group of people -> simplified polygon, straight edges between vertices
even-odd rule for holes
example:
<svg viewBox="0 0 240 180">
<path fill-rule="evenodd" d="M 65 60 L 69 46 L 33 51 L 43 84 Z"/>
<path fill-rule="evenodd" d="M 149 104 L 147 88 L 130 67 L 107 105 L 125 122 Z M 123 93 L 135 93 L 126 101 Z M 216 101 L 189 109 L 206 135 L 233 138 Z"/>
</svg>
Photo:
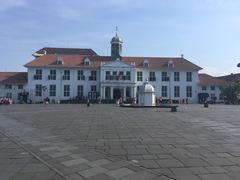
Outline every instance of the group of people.
<svg viewBox="0 0 240 180">
<path fill-rule="evenodd" d="M 0 105 L 4 104 L 2 105 L 8 105 L 13 104 L 13 102 L 11 98 L 2 97 L 4 98 L 0 98 Z"/>
<path fill-rule="evenodd" d="M 156 104 L 159 105 L 166 103 L 173 104 L 174 103 L 172 99 L 167 100 L 163 100 L 163 99 L 161 96 L 160 98 L 156 98 Z M 184 99 L 182 99 L 177 102 L 177 103 L 182 104 L 188 104 L 188 98 Z"/>
</svg>

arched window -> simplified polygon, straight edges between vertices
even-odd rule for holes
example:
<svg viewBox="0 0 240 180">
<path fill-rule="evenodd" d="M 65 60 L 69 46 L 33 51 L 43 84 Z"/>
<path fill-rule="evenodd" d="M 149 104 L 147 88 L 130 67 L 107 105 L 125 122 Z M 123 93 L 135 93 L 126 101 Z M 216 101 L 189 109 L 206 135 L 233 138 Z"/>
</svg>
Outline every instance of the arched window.
<svg viewBox="0 0 240 180">
<path fill-rule="evenodd" d="M 169 60 L 168 62 L 168 66 L 169 68 L 173 68 L 174 66 L 174 64 L 172 60 Z"/>
<path fill-rule="evenodd" d="M 143 67 L 149 67 L 149 62 L 146 58 L 143 63 Z"/>
<path fill-rule="evenodd" d="M 61 56 L 58 56 L 56 62 L 57 65 L 63 65 L 64 63 L 64 62 Z"/>
<path fill-rule="evenodd" d="M 86 66 L 90 66 L 91 65 L 91 61 L 87 58 L 85 58 L 84 61 L 84 65 Z"/>
</svg>

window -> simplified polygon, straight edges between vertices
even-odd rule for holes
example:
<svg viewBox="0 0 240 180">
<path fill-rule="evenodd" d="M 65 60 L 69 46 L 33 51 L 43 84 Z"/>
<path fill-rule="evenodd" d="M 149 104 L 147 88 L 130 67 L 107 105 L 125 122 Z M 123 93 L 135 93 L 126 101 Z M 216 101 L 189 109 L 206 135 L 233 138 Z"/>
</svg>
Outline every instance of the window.
<svg viewBox="0 0 240 180">
<path fill-rule="evenodd" d="M 63 80 L 70 80 L 70 70 L 64 70 Z"/>
<path fill-rule="evenodd" d="M 63 65 L 64 63 L 64 62 L 61 56 L 59 56 L 58 58 L 57 56 L 56 64 L 59 65 Z"/>
<path fill-rule="evenodd" d="M 36 69 L 34 77 L 34 80 L 41 80 L 42 78 L 42 70 L 40 69 Z"/>
<path fill-rule="evenodd" d="M 126 74 L 126 80 L 131 80 L 131 78 L 130 71 L 127 71 Z"/>
<path fill-rule="evenodd" d="M 146 58 L 143 63 L 143 67 L 145 67 L 145 68 L 149 67 L 149 62 Z"/>
<path fill-rule="evenodd" d="M 97 90 L 97 86 L 96 85 L 92 85 L 91 87 L 91 91 L 94 92 L 98 91 Z"/>
<path fill-rule="evenodd" d="M 186 81 L 191 82 L 192 80 L 192 72 L 187 72 L 186 75 Z"/>
<path fill-rule="evenodd" d="M 84 65 L 86 66 L 90 66 L 91 64 L 90 60 L 87 58 L 85 58 L 84 61 Z"/>
<path fill-rule="evenodd" d="M 168 66 L 169 68 L 173 68 L 174 66 L 174 64 L 172 60 L 168 61 Z"/>
<path fill-rule="evenodd" d="M 174 72 L 174 81 L 180 81 L 180 73 L 178 72 Z"/>
<path fill-rule="evenodd" d="M 83 85 L 78 85 L 77 88 L 77 96 L 82 97 L 83 95 Z"/>
<path fill-rule="evenodd" d="M 91 76 L 89 76 L 89 80 L 96 81 L 97 79 L 97 71 L 91 71 Z"/>
<path fill-rule="evenodd" d="M 124 74 L 124 72 L 123 71 L 119 71 L 118 80 L 123 80 Z"/>
<path fill-rule="evenodd" d="M 207 90 L 207 87 L 206 86 L 202 86 L 202 90 L 205 91 Z"/>
<path fill-rule="evenodd" d="M 49 87 L 50 91 L 50 94 L 48 94 L 52 97 L 55 97 L 56 95 L 56 85 L 50 85 L 50 89 Z"/>
<path fill-rule="evenodd" d="M 6 98 L 12 98 L 12 93 L 8 93 L 10 92 L 6 93 Z"/>
<path fill-rule="evenodd" d="M 35 89 L 35 95 L 39 97 L 42 96 L 42 85 L 38 84 L 36 84 Z"/>
<path fill-rule="evenodd" d="M 180 97 L 180 87 L 178 86 L 174 86 L 174 97 Z"/>
<path fill-rule="evenodd" d="M 215 86 L 211 86 L 210 88 L 213 92 L 215 90 Z"/>
<path fill-rule="evenodd" d="M 112 80 L 117 80 L 117 71 L 113 71 L 112 74 Z"/>
<path fill-rule="evenodd" d="M 137 81 L 142 81 L 142 71 L 137 71 Z"/>
<path fill-rule="evenodd" d="M 64 97 L 66 97 L 70 96 L 70 85 L 64 85 Z"/>
<path fill-rule="evenodd" d="M 210 97 L 212 101 L 215 101 L 216 100 L 216 96 L 213 92 L 211 95 L 210 93 Z"/>
<path fill-rule="evenodd" d="M 5 87 L 5 89 L 12 89 L 12 85 L 10 84 L 6 84 Z"/>
<path fill-rule="evenodd" d="M 192 97 L 192 86 L 187 86 L 186 89 L 186 96 L 188 97 Z"/>
<path fill-rule="evenodd" d="M 82 70 L 78 70 L 78 80 L 85 80 L 84 71 Z"/>
<path fill-rule="evenodd" d="M 50 71 L 50 75 L 48 76 L 48 80 L 56 80 L 56 70 L 51 69 Z"/>
<path fill-rule="evenodd" d="M 149 81 L 156 81 L 155 72 L 149 72 Z"/>
<path fill-rule="evenodd" d="M 18 87 L 18 89 L 23 89 L 23 85 L 21 84 L 19 84 Z"/>
<path fill-rule="evenodd" d="M 110 71 L 106 71 L 105 78 L 105 80 L 110 80 Z"/>
<path fill-rule="evenodd" d="M 169 81 L 168 73 L 166 72 L 162 72 L 162 81 Z"/>
<path fill-rule="evenodd" d="M 167 97 L 168 96 L 167 93 L 167 86 L 162 86 L 162 97 Z"/>
</svg>

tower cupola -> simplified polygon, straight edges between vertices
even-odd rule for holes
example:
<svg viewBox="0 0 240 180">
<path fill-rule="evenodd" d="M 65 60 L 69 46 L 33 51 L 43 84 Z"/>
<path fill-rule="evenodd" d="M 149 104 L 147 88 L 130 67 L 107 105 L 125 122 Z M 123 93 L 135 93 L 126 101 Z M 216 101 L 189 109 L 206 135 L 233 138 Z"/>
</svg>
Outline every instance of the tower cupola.
<svg viewBox="0 0 240 180">
<path fill-rule="evenodd" d="M 122 51 L 122 47 L 123 41 L 122 40 L 118 35 L 118 27 L 116 27 L 116 35 L 112 38 L 111 43 L 111 59 L 114 60 L 119 59 L 121 60 Z"/>
</svg>

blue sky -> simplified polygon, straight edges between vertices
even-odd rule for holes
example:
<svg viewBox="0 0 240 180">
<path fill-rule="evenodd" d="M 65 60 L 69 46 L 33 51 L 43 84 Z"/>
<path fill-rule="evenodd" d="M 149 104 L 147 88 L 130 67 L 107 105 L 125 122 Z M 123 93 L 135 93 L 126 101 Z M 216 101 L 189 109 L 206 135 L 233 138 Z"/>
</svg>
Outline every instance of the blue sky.
<svg viewBox="0 0 240 180">
<path fill-rule="evenodd" d="M 148 56 L 175 57 L 184 54 L 184 57 L 196 64 L 204 68 L 203 72 L 213 75 L 221 75 L 240 72 L 236 66 L 240 61 L 240 47 L 239 43 L 240 37 L 240 1 L 236 0 L 40 0 L 0 0 L 0 71 L 26 71 L 23 65 L 34 58 L 30 54 L 43 47 L 66 47 L 91 48 L 101 55 L 110 55 L 110 39 L 114 35 L 115 25 L 119 26 L 119 34 L 122 38 L 124 42 L 123 47 L 123 55 L 128 56 Z"/>
</svg>

